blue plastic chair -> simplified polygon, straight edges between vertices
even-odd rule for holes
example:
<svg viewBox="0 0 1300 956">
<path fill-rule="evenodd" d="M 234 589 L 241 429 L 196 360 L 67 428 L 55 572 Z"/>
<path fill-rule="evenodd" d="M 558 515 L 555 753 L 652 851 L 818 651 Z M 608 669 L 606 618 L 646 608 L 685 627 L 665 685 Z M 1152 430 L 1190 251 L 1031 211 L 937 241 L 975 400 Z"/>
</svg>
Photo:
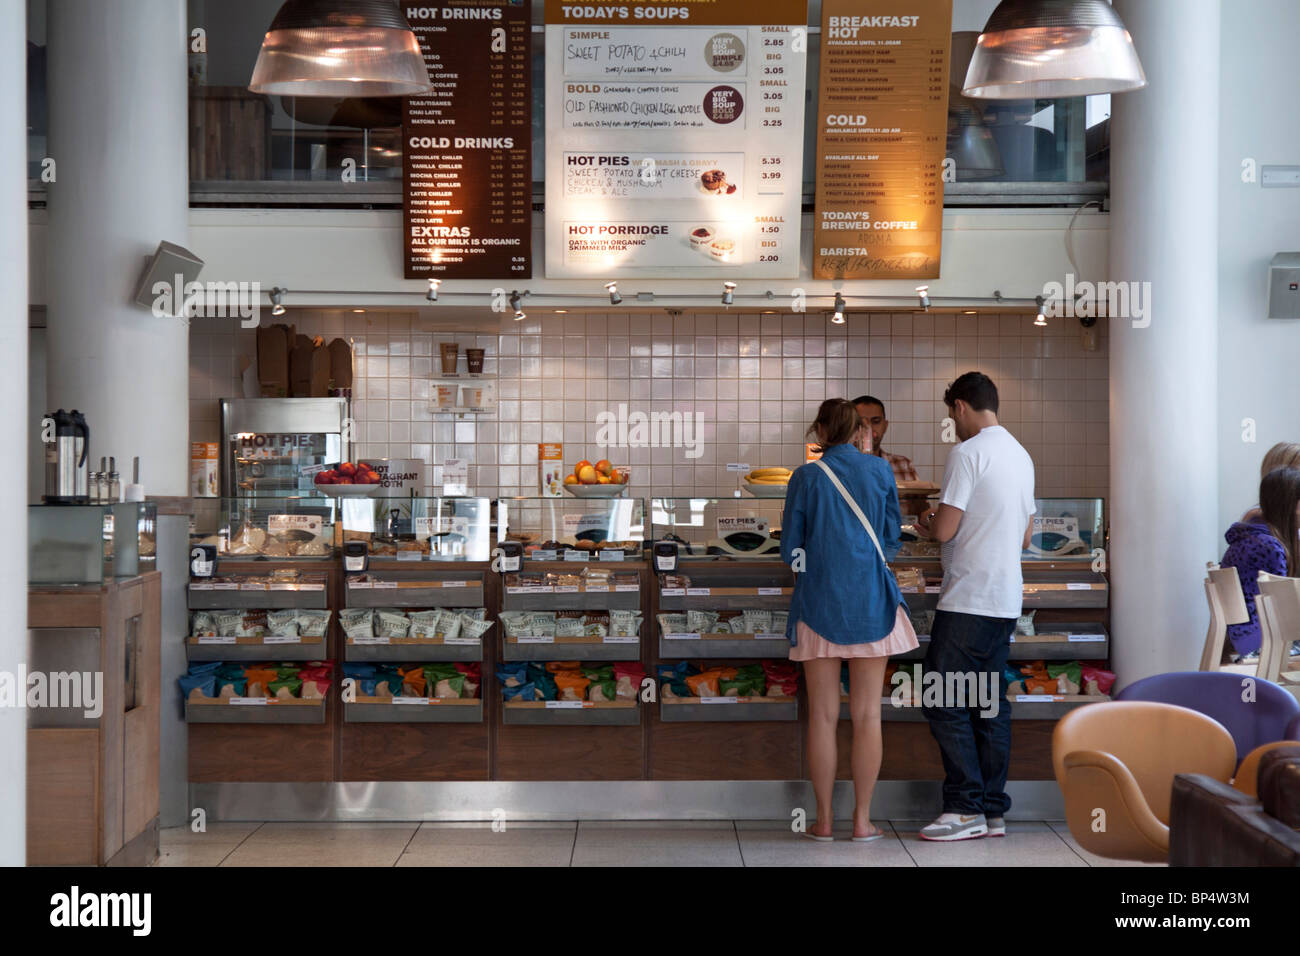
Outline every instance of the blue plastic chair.
<svg viewBox="0 0 1300 956">
<path fill-rule="evenodd" d="M 1124 688 L 1114 699 L 1120 701 L 1151 701 L 1176 705 L 1197 711 L 1218 721 L 1233 737 L 1239 762 L 1260 745 L 1283 740 L 1300 740 L 1300 701 L 1285 689 L 1267 680 L 1233 673 L 1192 671 L 1158 674 L 1138 681 Z M 1247 682 L 1253 682 L 1254 701 L 1247 702 L 1242 699 Z"/>
</svg>

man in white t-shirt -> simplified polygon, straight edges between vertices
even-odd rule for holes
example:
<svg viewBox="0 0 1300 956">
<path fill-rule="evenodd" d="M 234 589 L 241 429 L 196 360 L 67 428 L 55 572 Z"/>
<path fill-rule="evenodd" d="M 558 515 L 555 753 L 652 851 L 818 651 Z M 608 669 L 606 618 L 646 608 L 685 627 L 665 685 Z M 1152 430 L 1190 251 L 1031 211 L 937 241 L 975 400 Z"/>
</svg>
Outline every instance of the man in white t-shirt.
<svg viewBox="0 0 1300 956">
<path fill-rule="evenodd" d="M 995 384 L 981 372 L 966 372 L 951 385 L 943 396 L 960 442 L 949 454 L 938 508 L 920 517 L 917 529 L 942 543 L 944 578 L 923 670 L 945 675 L 942 705 L 923 708 L 940 749 L 945 769 L 943 814 L 920 832 L 924 840 L 950 841 L 1005 835 L 1005 814 L 1011 803 L 1005 791 L 1010 754 L 1011 724 L 1005 675 L 1010 639 L 1022 609 L 1021 552 L 1028 546 L 1035 512 L 1033 463 L 1026 451 L 997 420 L 998 396 Z M 966 691 L 972 687 L 993 687 L 996 712 L 990 717 Z"/>
</svg>

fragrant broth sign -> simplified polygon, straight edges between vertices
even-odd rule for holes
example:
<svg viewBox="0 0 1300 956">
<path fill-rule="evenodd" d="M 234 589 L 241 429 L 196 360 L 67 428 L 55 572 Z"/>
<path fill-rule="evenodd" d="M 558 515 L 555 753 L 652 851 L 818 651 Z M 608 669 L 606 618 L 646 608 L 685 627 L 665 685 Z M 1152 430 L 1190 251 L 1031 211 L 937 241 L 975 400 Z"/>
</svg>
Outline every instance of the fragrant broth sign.
<svg viewBox="0 0 1300 956">
<path fill-rule="evenodd" d="M 546 112 L 548 119 L 546 169 L 546 272 L 551 277 L 663 276 L 700 278 L 793 277 L 798 274 L 807 9 L 805 0 L 706 0 L 678 4 L 641 0 L 576 4 L 546 0 Z"/>
<path fill-rule="evenodd" d="M 434 89 L 429 95 L 404 99 L 404 273 L 406 277 L 497 279 L 531 276 L 531 15 L 529 5 L 508 0 L 448 0 L 440 5 L 403 6 L 420 44 Z"/>
<path fill-rule="evenodd" d="M 952 13 L 951 0 L 823 0 L 816 182 L 812 267 L 816 279 L 922 279 L 939 277 L 943 218 L 942 166 L 946 147 L 948 67 Z"/>
</svg>

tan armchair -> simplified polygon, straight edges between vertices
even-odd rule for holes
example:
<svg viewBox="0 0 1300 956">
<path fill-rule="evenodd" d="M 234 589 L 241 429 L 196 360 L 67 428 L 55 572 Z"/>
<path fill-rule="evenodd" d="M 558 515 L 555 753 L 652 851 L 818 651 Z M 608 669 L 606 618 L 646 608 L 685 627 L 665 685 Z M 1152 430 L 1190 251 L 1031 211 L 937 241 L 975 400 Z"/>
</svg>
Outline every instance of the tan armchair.
<svg viewBox="0 0 1300 956">
<path fill-rule="evenodd" d="M 1181 773 L 1201 773 L 1225 783 L 1231 781 L 1237 760 L 1234 739 L 1222 725 L 1201 713 L 1174 705 L 1142 701 L 1114 702 L 1092 705 L 1069 712 L 1058 723 L 1053 734 L 1052 753 L 1055 776 L 1064 796 L 1066 819 L 1071 833 L 1083 848 L 1105 858 L 1160 862 L 1166 861 L 1169 847 L 1169 819 L 1173 777 Z"/>
</svg>

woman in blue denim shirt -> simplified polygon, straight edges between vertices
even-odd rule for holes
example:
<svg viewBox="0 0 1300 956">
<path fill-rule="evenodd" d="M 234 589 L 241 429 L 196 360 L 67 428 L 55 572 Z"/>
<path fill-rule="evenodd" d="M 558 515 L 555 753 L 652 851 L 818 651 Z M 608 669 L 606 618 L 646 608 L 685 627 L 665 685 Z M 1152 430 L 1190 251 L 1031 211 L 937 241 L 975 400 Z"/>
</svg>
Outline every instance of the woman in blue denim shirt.
<svg viewBox="0 0 1300 956">
<path fill-rule="evenodd" d="M 847 660 L 850 674 L 850 707 L 853 725 L 852 766 L 855 790 L 853 841 L 878 840 L 884 833 L 870 822 L 870 802 L 882 759 L 881 702 L 887 658 L 919 646 L 899 587 L 886 561 L 898 552 L 901 520 L 893 468 L 885 460 L 862 452 L 866 432 L 856 408 L 843 398 L 824 401 L 809 432 L 820 443 L 821 459 L 873 527 L 879 548 L 854 510 L 819 462 L 806 464 L 795 471 L 788 485 L 781 531 L 781 556 L 797 572 L 786 634 L 791 644 L 790 660 L 802 661 L 807 682 L 810 712 L 808 739 L 809 764 L 817 805 L 817 821 L 807 835 L 818 841 L 832 840 L 832 797 L 837 761 L 836 733 L 839 720 L 841 662 Z"/>
</svg>

